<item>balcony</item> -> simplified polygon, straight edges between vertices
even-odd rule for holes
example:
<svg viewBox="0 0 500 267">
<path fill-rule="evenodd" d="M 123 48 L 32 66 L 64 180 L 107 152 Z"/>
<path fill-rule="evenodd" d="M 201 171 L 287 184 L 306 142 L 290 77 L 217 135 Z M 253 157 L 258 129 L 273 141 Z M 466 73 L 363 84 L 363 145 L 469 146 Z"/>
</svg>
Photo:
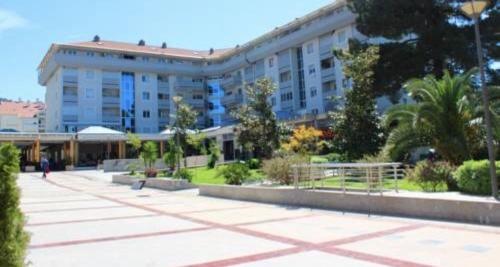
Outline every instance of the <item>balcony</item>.
<svg viewBox="0 0 500 267">
<path fill-rule="evenodd" d="M 120 97 L 112 96 L 103 96 L 103 104 L 112 105 L 119 105 L 120 103 Z"/>
<path fill-rule="evenodd" d="M 221 81 L 221 86 L 226 87 L 228 87 L 240 85 L 242 84 L 242 77 L 240 76 L 234 76 L 226 78 Z"/>
<path fill-rule="evenodd" d="M 292 86 L 292 81 L 290 80 L 282 82 L 279 83 L 279 87 L 280 89 L 284 89 L 291 88 Z"/>
<path fill-rule="evenodd" d="M 103 113 L 102 118 L 103 123 L 120 123 L 121 119 L 120 117 L 112 114 L 104 114 Z"/>
<path fill-rule="evenodd" d="M 226 95 L 222 98 L 221 103 L 222 105 L 226 105 L 237 104 L 242 103 L 243 99 L 243 96 L 240 94 L 232 94 L 230 95 Z"/>
<path fill-rule="evenodd" d="M 158 81 L 158 91 L 164 91 L 168 92 L 170 87 L 169 86 L 169 82 L 167 81 Z"/>
<path fill-rule="evenodd" d="M 188 99 L 190 100 L 186 100 L 186 103 L 193 107 L 204 108 L 205 106 L 205 100 L 203 99 Z"/>
<path fill-rule="evenodd" d="M 159 99 L 158 101 L 158 105 L 161 109 L 162 108 L 170 109 L 170 101 L 168 100 L 163 100 Z"/>
<path fill-rule="evenodd" d="M 78 120 L 78 115 L 63 115 L 63 121 L 66 122 L 77 122 Z"/>
<path fill-rule="evenodd" d="M 322 69 L 321 72 L 322 80 L 324 81 L 328 81 L 335 80 L 335 69 L 336 68 L 332 67 L 327 69 Z"/>
<path fill-rule="evenodd" d="M 202 82 L 194 82 L 190 80 L 177 80 L 176 83 L 176 87 L 179 88 L 184 88 L 199 89 L 203 89 L 204 87 L 204 83 Z"/>
</svg>

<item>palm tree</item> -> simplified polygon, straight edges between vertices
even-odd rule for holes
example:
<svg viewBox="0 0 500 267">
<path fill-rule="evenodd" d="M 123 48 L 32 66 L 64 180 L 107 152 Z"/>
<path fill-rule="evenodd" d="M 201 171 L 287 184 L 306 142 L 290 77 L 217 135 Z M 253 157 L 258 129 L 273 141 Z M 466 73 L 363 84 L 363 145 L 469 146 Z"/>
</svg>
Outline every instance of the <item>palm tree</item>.
<svg viewBox="0 0 500 267">
<path fill-rule="evenodd" d="M 478 146 L 479 137 L 482 125 L 473 122 L 478 118 L 474 108 L 476 103 L 471 86 L 471 77 L 475 70 L 471 70 L 465 74 L 452 76 L 446 71 L 440 81 L 431 75 L 421 79 L 416 79 L 409 82 L 405 87 L 417 103 L 396 105 L 387 112 L 385 119 L 385 125 L 393 128 L 388 138 L 387 143 L 391 149 L 390 151 L 393 158 L 398 158 L 415 148 L 425 146 L 431 146 L 446 160 L 454 164 L 459 164 L 466 159 L 470 159 Z"/>
</svg>

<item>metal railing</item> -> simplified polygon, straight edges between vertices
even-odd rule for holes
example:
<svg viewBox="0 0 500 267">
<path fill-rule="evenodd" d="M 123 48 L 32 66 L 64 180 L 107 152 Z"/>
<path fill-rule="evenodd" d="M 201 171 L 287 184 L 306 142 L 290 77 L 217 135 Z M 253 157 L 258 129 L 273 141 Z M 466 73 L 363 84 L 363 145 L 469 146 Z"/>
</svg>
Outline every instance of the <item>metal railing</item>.
<svg viewBox="0 0 500 267">
<path fill-rule="evenodd" d="M 325 163 L 323 164 L 314 164 L 294 165 L 292 169 L 293 173 L 295 189 L 331 189 L 340 190 L 343 192 L 352 191 L 365 192 L 370 195 L 373 192 L 379 192 L 381 196 L 385 190 L 393 190 L 399 193 L 399 180 L 404 177 L 405 167 L 400 163 Z"/>
</svg>

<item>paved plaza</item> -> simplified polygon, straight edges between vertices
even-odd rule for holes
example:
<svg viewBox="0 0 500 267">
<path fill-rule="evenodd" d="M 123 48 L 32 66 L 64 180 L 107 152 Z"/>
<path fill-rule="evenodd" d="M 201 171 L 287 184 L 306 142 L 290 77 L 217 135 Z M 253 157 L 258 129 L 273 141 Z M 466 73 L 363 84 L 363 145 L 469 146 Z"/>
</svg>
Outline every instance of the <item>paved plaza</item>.
<svg viewBox="0 0 500 267">
<path fill-rule="evenodd" d="M 21 174 L 19 181 L 22 191 L 22 208 L 28 219 L 27 230 L 32 234 L 28 257 L 33 267 L 163 266 L 342 266 L 498 266 L 500 261 L 500 228 L 472 225 L 347 213 L 210 198 L 198 196 L 196 189 L 174 193 L 148 189 L 133 192 L 130 187 L 111 184 L 109 175 L 94 171 L 79 172 L 51 173 L 49 179 L 43 181 L 38 174 Z"/>
</svg>

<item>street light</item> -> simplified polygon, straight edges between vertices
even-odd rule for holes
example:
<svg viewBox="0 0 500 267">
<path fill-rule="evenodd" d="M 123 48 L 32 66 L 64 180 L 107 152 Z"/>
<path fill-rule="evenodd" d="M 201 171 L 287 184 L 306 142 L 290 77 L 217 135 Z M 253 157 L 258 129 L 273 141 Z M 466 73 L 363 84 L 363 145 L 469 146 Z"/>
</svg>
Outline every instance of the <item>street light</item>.
<svg viewBox="0 0 500 267">
<path fill-rule="evenodd" d="M 180 169 L 180 156 L 178 152 L 178 150 L 180 146 L 180 137 L 178 121 L 178 110 L 183 97 L 179 96 L 173 96 L 172 99 L 174 102 L 176 106 L 176 118 L 175 125 L 176 143 L 176 147 L 177 145 L 176 152 L 177 170 L 178 172 Z"/>
<path fill-rule="evenodd" d="M 485 10 L 488 5 L 488 1 L 484 0 L 480 1 L 476 1 L 472 0 L 464 3 L 460 8 L 463 13 L 474 21 L 476 45 L 477 54 L 480 74 L 483 102 L 485 117 L 485 122 L 487 134 L 487 145 L 490 164 L 490 171 L 492 194 L 495 199 L 498 195 L 498 182 L 496 177 L 495 154 L 491 121 L 491 114 L 489 108 L 489 94 L 486 82 L 483 59 L 482 46 L 480 37 L 479 24 L 481 14 Z"/>
</svg>

